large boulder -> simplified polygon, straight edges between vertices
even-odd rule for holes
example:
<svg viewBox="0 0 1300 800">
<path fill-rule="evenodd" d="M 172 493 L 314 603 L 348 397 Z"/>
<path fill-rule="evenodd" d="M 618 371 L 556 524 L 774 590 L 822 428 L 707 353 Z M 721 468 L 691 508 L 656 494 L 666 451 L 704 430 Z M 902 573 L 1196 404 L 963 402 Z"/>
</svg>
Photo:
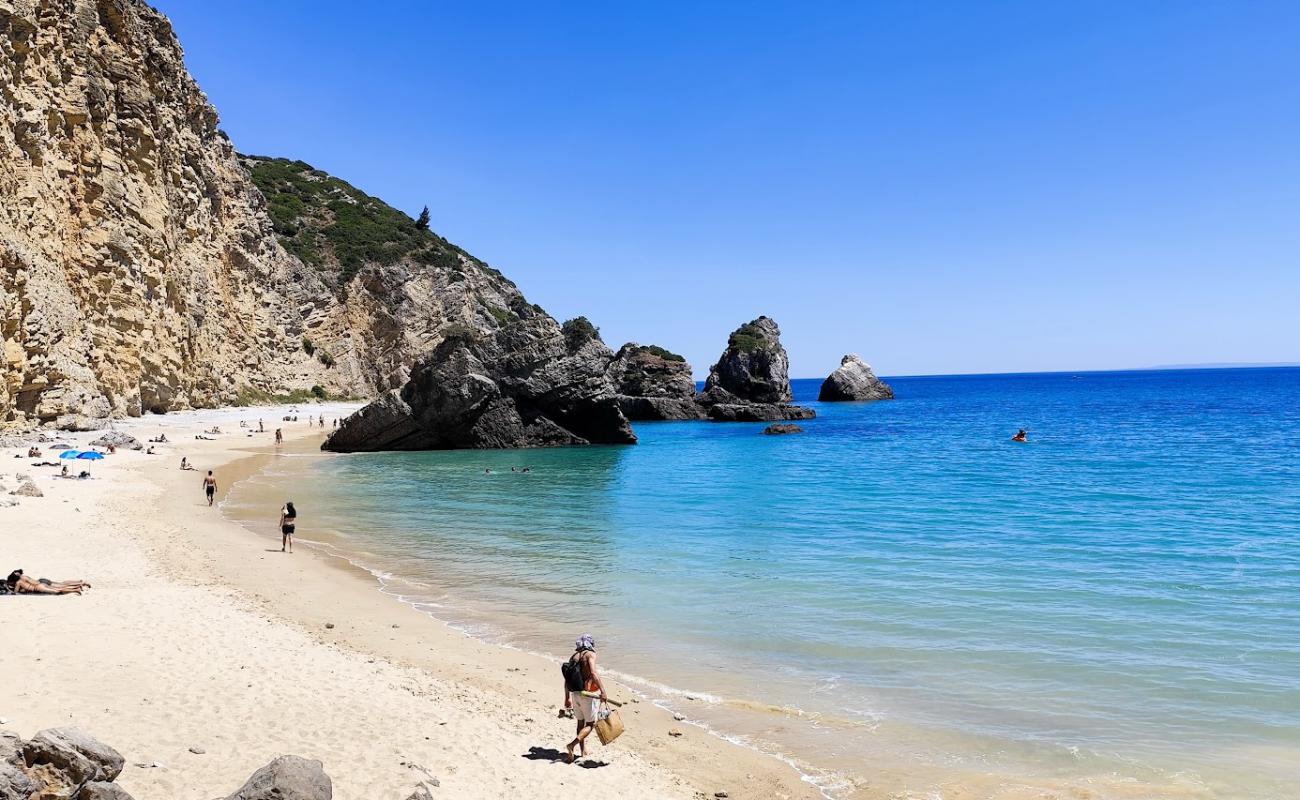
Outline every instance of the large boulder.
<svg viewBox="0 0 1300 800">
<path fill-rule="evenodd" d="M 285 755 L 277 758 L 255 772 L 239 790 L 228 796 L 225 800 L 332 800 L 332 782 L 324 771 L 320 761 L 307 759 L 293 755 Z"/>
<path fill-rule="evenodd" d="M 57 798 L 76 798 L 81 788 L 89 782 L 112 782 L 121 772 L 125 762 L 120 753 L 77 728 L 55 728 L 41 731 L 23 744 L 22 753 L 28 776 L 43 785 L 42 798 L 53 800 Z"/>
<path fill-rule="evenodd" d="M 0 761 L 0 800 L 28 800 L 41 788 L 39 784 L 25 773 L 21 767 L 9 761 Z"/>
<path fill-rule="evenodd" d="M 387 450 L 474 449 L 593 444 L 630 444 L 636 441 L 607 372 L 614 355 L 601 341 L 595 328 L 583 318 L 567 322 L 563 328 L 543 312 L 523 306 L 516 322 L 486 335 L 461 328 L 450 330 L 438 346 L 415 366 L 407 383 L 398 393 L 385 395 L 348 418 L 322 445 L 323 449 L 344 452 Z"/>
<path fill-rule="evenodd" d="M 627 343 L 619 350 L 610 363 L 608 374 L 617 394 L 620 407 L 629 420 L 685 420 L 706 418 L 704 409 L 695 402 L 696 388 L 690 365 L 683 357 L 658 346 Z"/>
<path fill-rule="evenodd" d="M 769 421 L 813 418 L 816 414 L 812 410 L 788 404 L 792 398 L 788 371 L 789 367 L 788 356 L 780 341 L 780 331 L 776 322 L 764 315 L 735 329 L 729 337 L 727 347 L 711 370 L 702 393 L 696 401 L 707 410 L 708 418 L 717 421 Z"/>
<path fill-rule="evenodd" d="M 865 401 L 893 399 L 894 393 L 890 387 L 874 375 L 872 368 L 856 354 L 847 354 L 842 358 L 841 365 L 827 377 L 821 386 L 818 400 L 823 401 Z"/>
<path fill-rule="evenodd" d="M 133 800 L 132 796 L 115 783 L 100 781 L 94 781 L 84 785 L 77 796 L 76 800 Z"/>
<path fill-rule="evenodd" d="M 142 450 L 144 447 L 135 437 L 120 431 L 107 431 L 98 438 L 90 442 L 90 445 L 96 447 L 107 447 L 111 445 L 120 449 Z"/>
</svg>

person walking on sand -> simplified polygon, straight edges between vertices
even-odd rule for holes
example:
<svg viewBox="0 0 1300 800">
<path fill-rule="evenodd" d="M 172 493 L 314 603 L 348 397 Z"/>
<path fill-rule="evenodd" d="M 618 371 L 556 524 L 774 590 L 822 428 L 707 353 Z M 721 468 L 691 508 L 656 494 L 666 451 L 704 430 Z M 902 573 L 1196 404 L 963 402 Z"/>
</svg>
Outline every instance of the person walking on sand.
<svg viewBox="0 0 1300 800">
<path fill-rule="evenodd" d="M 282 534 L 282 552 L 285 552 L 287 546 L 287 552 L 292 553 L 293 536 L 296 528 L 296 510 L 292 501 L 287 501 L 282 508 L 280 518 L 280 526 Z"/>
<path fill-rule="evenodd" d="M 211 507 L 214 503 L 214 499 L 217 483 L 212 470 L 208 470 L 203 482 L 204 490 L 206 494 L 208 506 Z"/>
<path fill-rule="evenodd" d="M 565 708 L 572 708 L 576 724 L 576 736 L 567 746 L 567 763 L 575 762 L 575 747 L 581 756 L 586 757 L 585 741 L 595 727 L 599 705 L 608 699 L 597 671 L 594 638 L 589 634 L 583 634 L 574 643 L 575 650 L 562 670 L 565 680 Z M 598 693 L 598 697 L 588 696 L 588 693 Z"/>
<path fill-rule="evenodd" d="M 275 430 L 275 443 L 278 445 L 282 444 L 283 441 L 282 430 L 280 427 Z"/>
</svg>

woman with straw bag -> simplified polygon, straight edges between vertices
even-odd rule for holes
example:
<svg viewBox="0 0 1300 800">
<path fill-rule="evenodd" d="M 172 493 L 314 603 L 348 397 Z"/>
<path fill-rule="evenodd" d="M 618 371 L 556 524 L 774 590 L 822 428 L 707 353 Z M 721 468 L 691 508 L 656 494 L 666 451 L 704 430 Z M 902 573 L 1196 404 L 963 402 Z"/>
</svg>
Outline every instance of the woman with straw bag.
<svg viewBox="0 0 1300 800">
<path fill-rule="evenodd" d="M 567 746 L 567 763 L 575 762 L 575 749 L 585 758 L 585 740 L 592 731 L 598 719 L 599 705 L 608 699 L 596 668 L 595 642 L 591 634 L 584 634 L 575 641 L 575 653 L 561 666 L 565 681 L 565 706 L 572 708 L 576 724 L 576 736 Z"/>
</svg>

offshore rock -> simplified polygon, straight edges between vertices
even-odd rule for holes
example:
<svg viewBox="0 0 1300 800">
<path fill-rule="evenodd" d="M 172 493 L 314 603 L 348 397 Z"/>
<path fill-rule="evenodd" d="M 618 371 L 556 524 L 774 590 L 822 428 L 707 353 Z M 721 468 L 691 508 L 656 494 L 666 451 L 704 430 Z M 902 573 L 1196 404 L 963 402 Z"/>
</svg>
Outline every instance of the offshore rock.
<svg viewBox="0 0 1300 800">
<path fill-rule="evenodd" d="M 815 418 L 815 412 L 810 408 L 783 404 L 763 404 L 759 403 L 739 404 L 726 403 L 709 406 L 708 411 L 709 420 L 723 422 L 757 422 L 777 420 L 803 420 Z"/>
<path fill-rule="evenodd" d="M 804 432 L 803 428 L 796 424 L 790 423 L 776 423 L 766 427 L 763 432 L 766 435 L 784 435 Z"/>
<path fill-rule="evenodd" d="M 780 330 L 775 321 L 764 315 L 735 329 L 729 337 L 727 348 L 711 369 L 703 392 L 696 401 L 707 408 L 708 417 L 715 421 L 761 421 L 815 418 L 815 412 L 809 409 L 788 404 L 792 397 L 788 374 L 789 364 L 786 352 L 780 341 Z"/>
<path fill-rule="evenodd" d="M 706 418 L 705 410 L 695 402 L 696 388 L 690 366 L 683 357 L 659 347 L 629 343 L 620 348 L 610 364 L 608 374 L 617 394 L 620 407 L 629 420 L 688 420 Z"/>
<path fill-rule="evenodd" d="M 856 354 L 848 354 L 843 357 L 840 366 L 826 378 L 821 386 L 818 400 L 823 401 L 867 401 L 893 399 L 894 393 L 890 387 L 873 374 L 871 367 Z"/>
<path fill-rule="evenodd" d="M 563 329 L 547 314 L 527 307 L 516 322 L 485 337 L 466 331 L 455 331 L 413 369 L 411 378 L 399 392 L 390 393 L 351 416 L 322 444 L 322 449 L 343 452 L 386 450 L 477 449 L 596 444 L 632 444 L 636 440 L 607 373 L 613 354 L 600 340 L 594 329 L 573 331 L 571 320 Z"/>
</svg>

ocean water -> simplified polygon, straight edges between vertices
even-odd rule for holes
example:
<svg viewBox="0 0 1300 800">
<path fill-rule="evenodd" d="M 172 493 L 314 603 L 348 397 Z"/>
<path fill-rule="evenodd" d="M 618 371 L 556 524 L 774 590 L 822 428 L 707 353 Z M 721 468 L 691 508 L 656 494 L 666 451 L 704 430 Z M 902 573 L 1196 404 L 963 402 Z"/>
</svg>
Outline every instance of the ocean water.
<svg viewBox="0 0 1300 800">
<path fill-rule="evenodd" d="M 1300 798 L 1300 368 L 895 378 L 892 403 L 817 404 L 817 381 L 795 381 L 795 395 L 819 412 L 800 435 L 763 436 L 761 424 L 640 423 L 637 446 L 490 452 L 443 452 L 282 458 L 232 493 L 227 510 L 248 520 L 275 516 L 265 497 L 294 496 L 302 538 L 323 543 L 382 575 L 384 589 L 477 636 L 561 657 L 582 631 L 596 635 L 604 664 L 653 699 L 716 731 L 793 760 L 831 797 L 1085 797 Z M 1008 441 L 1018 427 L 1029 429 L 1029 444 Z"/>
</svg>

